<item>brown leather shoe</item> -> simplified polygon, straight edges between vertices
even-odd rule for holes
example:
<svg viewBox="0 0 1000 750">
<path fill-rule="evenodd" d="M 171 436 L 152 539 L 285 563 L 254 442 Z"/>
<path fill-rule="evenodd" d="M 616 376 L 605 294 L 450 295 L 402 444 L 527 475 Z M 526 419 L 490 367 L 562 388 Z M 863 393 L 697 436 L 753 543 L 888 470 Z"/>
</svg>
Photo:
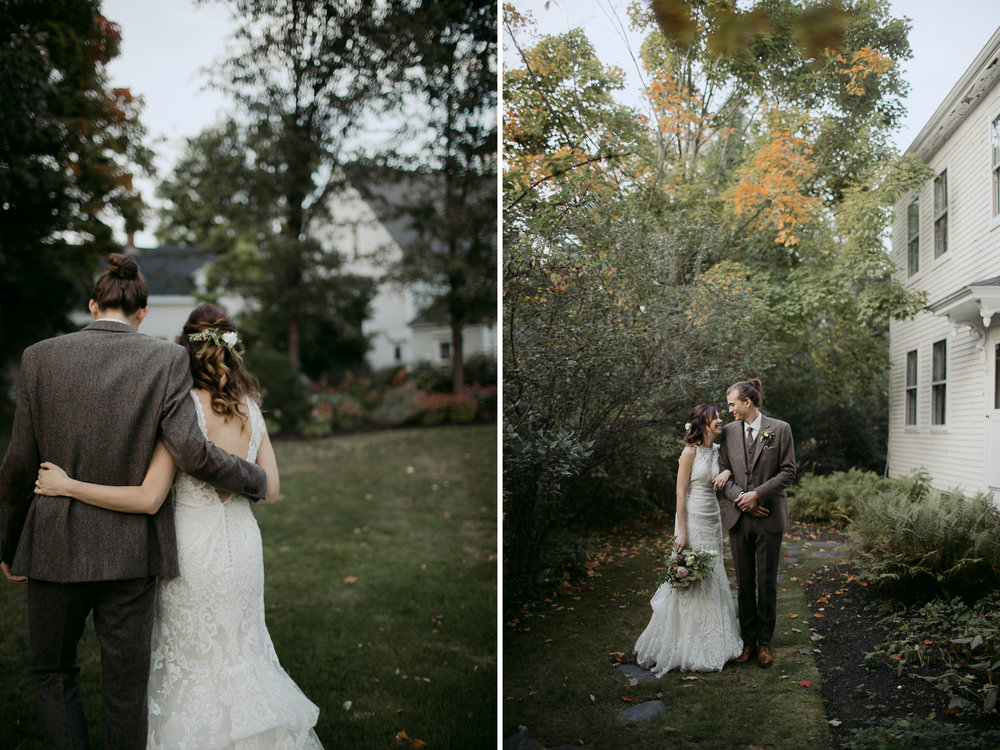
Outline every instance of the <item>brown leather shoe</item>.
<svg viewBox="0 0 1000 750">
<path fill-rule="evenodd" d="M 772 665 L 774 661 L 774 657 L 770 645 L 759 646 L 757 657 L 758 664 L 762 667 L 768 667 Z"/>
<path fill-rule="evenodd" d="M 735 663 L 739 663 L 740 664 L 748 662 L 752 654 L 752 650 L 750 646 L 744 646 L 744 647 L 740 655 L 736 657 L 733 661 Z"/>
</svg>

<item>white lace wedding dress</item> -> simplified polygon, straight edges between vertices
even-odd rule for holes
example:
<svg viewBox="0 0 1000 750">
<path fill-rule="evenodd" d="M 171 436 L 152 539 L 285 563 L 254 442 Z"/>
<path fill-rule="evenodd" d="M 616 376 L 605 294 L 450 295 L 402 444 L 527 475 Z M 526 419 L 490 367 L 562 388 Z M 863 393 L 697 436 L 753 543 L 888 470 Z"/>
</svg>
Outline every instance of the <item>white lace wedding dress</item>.
<svg viewBox="0 0 1000 750">
<path fill-rule="evenodd" d="M 687 513 L 687 546 L 693 549 L 709 549 L 717 552 L 710 575 L 686 588 L 680 589 L 663 582 L 650 600 L 653 613 L 648 624 L 633 648 L 639 665 L 652 670 L 658 677 L 675 668 L 685 671 L 719 671 L 730 660 L 740 655 L 743 646 L 723 561 L 723 540 L 719 504 L 711 482 L 718 473 L 718 447 L 697 446 L 686 499 Z"/>
<path fill-rule="evenodd" d="M 148 748 L 159 750 L 260 750 L 322 748 L 313 728 L 320 712 L 281 668 L 266 627 L 263 597 L 264 578 L 261 535 L 248 500 L 235 495 L 222 502 L 215 489 L 179 471 L 173 487 L 180 576 L 158 582 L 149 686 L 149 719 Z M 257 405 L 247 400 L 253 429 L 247 460 L 254 462 L 266 427 Z M 207 435 L 204 413 L 193 390 L 201 430 Z"/>
</svg>

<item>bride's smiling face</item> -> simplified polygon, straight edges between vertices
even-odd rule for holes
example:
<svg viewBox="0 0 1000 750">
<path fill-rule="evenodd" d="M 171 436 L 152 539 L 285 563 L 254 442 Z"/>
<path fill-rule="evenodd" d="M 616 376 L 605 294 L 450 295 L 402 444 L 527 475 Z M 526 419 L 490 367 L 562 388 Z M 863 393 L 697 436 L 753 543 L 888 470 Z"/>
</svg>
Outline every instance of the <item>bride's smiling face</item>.
<svg viewBox="0 0 1000 750">
<path fill-rule="evenodd" d="M 714 440 L 716 438 L 721 435 L 723 423 L 718 413 L 715 413 L 713 418 L 709 420 L 705 430 L 706 435 Z"/>
</svg>

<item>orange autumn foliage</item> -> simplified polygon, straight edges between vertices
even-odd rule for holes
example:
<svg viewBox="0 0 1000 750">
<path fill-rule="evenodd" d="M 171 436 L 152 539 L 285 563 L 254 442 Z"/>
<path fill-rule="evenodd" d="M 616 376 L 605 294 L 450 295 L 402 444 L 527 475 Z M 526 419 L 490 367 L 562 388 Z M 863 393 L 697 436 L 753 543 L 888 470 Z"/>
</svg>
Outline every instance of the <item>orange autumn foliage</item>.
<svg viewBox="0 0 1000 750">
<path fill-rule="evenodd" d="M 768 140 L 764 142 L 752 160 L 738 169 L 736 182 L 724 195 L 735 217 L 748 219 L 750 226 L 763 231 L 775 231 L 774 241 L 787 247 L 798 244 L 800 228 L 815 224 L 822 204 L 818 198 L 808 193 L 809 184 L 817 175 L 817 168 L 812 159 L 813 147 L 806 139 L 794 133 L 790 127 L 773 118 Z"/>
</svg>

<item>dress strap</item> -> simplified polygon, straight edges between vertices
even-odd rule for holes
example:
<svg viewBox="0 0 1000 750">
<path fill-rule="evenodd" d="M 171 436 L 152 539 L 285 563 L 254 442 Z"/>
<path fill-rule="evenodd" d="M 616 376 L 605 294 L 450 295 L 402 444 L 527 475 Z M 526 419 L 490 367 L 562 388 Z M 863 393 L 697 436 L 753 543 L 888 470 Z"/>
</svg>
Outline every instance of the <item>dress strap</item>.
<svg viewBox="0 0 1000 750">
<path fill-rule="evenodd" d="M 199 429 L 206 438 L 208 438 L 206 418 L 200 401 L 195 390 L 191 389 L 189 393 L 195 404 L 196 411 Z"/>
<path fill-rule="evenodd" d="M 264 433 L 266 430 L 266 424 L 260 409 L 256 403 L 247 395 L 245 401 L 250 416 L 251 432 L 251 437 L 250 444 L 248 448 L 247 460 L 251 462 L 255 462 Z"/>
</svg>

